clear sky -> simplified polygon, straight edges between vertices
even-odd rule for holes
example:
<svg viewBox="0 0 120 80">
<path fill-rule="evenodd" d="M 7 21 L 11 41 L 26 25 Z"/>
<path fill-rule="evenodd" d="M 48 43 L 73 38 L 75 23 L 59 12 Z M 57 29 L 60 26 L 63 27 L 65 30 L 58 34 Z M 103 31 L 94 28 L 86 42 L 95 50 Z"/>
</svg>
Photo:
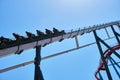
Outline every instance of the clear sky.
<svg viewBox="0 0 120 80">
<path fill-rule="evenodd" d="M 120 20 L 120 0 L 0 0 L 0 36 L 4 36 L 10 38 L 14 38 L 12 35 L 13 32 L 23 35 L 26 35 L 24 31 L 29 31 L 36 34 L 36 29 L 40 30 L 44 32 L 46 28 L 51 29 L 51 31 L 53 27 L 55 27 L 60 30 L 67 30 L 80 28 L 91 25 L 104 23 L 107 22 L 113 21 Z M 42 61 L 41 66 L 45 80 L 95 80 L 94 75 L 94 73 L 98 66 L 99 62 L 99 52 L 96 45 L 93 45 L 82 49 L 71 52 L 69 54 L 61 55 L 61 56 Z M 34 65 L 32 64 L 25 67 L 20 68 L 4 73 L 0 74 L 0 80 L 33 80 L 34 78 Z M 13 55 L 3 58 L 0 59 L 0 69 L 24 62 L 35 59 L 34 58 L 35 51 L 36 50 L 33 49 L 25 51 L 20 55 Z M 61 42 L 57 42 L 49 45 L 43 48 L 42 49 L 42 56 L 44 56 L 58 52 L 75 47 L 75 44 L 74 39 L 68 39 Z M 93 36 L 92 33 L 91 34 L 87 34 L 81 37 L 80 35 L 79 39 L 80 45 L 82 45 L 91 41 L 91 42 L 95 41 Z M 106 37 L 103 35 L 102 33 L 102 37 Z M 113 44 L 115 43 L 110 43 Z"/>
</svg>

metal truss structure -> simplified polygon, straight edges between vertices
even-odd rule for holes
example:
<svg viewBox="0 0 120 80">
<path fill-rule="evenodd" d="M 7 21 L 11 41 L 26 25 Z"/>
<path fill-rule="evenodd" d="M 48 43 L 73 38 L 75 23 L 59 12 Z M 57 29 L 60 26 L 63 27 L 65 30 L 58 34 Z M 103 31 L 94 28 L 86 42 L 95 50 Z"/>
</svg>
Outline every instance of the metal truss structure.
<svg viewBox="0 0 120 80">
<path fill-rule="evenodd" d="M 120 79 L 120 71 L 119 73 L 120 67 L 119 62 L 120 60 L 120 54 L 116 51 L 120 49 L 120 41 L 119 36 L 120 38 L 120 32 L 115 30 L 115 27 L 117 27 L 117 29 L 120 29 L 120 21 L 113 21 L 115 22 L 111 22 L 103 24 L 91 26 L 87 28 L 80 29 L 73 31 L 72 29 L 70 32 L 66 32 L 65 30 L 60 31 L 54 28 L 53 27 L 53 31 L 46 29 L 46 33 L 41 32 L 40 30 L 35 30 L 37 31 L 37 35 L 33 34 L 29 32 L 26 32 L 27 36 L 27 37 L 19 35 L 15 33 L 13 33 L 13 35 L 15 38 L 15 40 L 9 39 L 10 38 L 0 37 L 0 58 L 1 58 L 12 55 L 13 54 L 21 54 L 26 50 L 34 48 L 36 49 L 36 55 L 35 59 L 28 62 L 23 63 L 3 69 L 0 70 L 0 73 L 6 72 L 14 69 L 28 65 L 34 63 L 35 67 L 35 71 L 34 80 L 44 80 L 44 78 L 41 71 L 40 66 L 41 59 L 42 60 L 48 59 L 50 58 L 76 50 L 86 47 L 91 46 L 89 45 L 97 44 L 99 51 L 101 56 L 100 61 L 98 68 L 94 74 L 96 79 L 99 80 L 104 80 L 104 78 L 101 73 L 103 71 L 105 71 L 107 76 L 109 80 L 113 80 L 112 76 L 112 72 L 110 72 L 109 67 L 110 66 L 112 66 L 114 69 L 119 79 Z M 76 46 L 76 48 L 71 49 L 54 54 L 46 56 L 41 58 L 41 47 L 43 47 L 53 43 L 57 41 L 61 42 L 62 41 L 70 38 L 75 38 Z M 94 36 L 96 41 L 91 43 L 86 44 L 82 46 L 79 46 L 79 42 L 78 41 L 77 36 L 81 36 L 85 34 L 86 33 L 92 33 L 93 31 Z M 103 29 L 106 31 L 107 37 L 106 39 L 101 39 L 97 34 L 97 30 L 100 30 Z M 117 44 L 113 46 L 111 46 L 105 41 L 108 40 L 112 39 L 115 38 L 117 42 Z M 110 35 L 107 30 L 108 27 L 111 28 L 112 31 L 114 35 L 113 37 L 110 37 Z M 103 44 L 107 49 L 108 50 L 104 51 L 103 52 L 101 44 Z M 119 60 L 119 61 L 115 61 L 112 55 L 115 55 Z M 108 62 L 112 63 L 109 66 Z"/>
</svg>

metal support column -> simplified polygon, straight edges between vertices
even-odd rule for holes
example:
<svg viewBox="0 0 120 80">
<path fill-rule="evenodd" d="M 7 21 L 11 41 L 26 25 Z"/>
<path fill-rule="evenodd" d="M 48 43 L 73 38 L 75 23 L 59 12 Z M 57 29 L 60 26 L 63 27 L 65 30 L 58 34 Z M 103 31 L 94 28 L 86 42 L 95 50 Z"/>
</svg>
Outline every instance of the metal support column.
<svg viewBox="0 0 120 80">
<path fill-rule="evenodd" d="M 79 45 L 77 36 L 75 36 L 76 46 L 78 49 L 79 47 Z"/>
<path fill-rule="evenodd" d="M 37 46 L 36 49 L 36 55 L 34 65 L 35 63 L 35 69 L 34 80 L 44 80 L 42 72 L 39 65 L 40 65 L 41 59 L 41 46 Z"/>
<path fill-rule="evenodd" d="M 109 60 L 111 63 L 111 64 L 119 78 L 120 80 L 120 75 L 113 62 L 111 58 L 111 56 L 109 56 Z"/>
<path fill-rule="evenodd" d="M 96 31 L 93 31 L 96 41 L 99 51 L 100 52 L 101 58 L 103 62 L 106 72 L 107 75 L 109 80 L 113 80 L 108 67 L 104 57 L 104 52 L 103 54 L 102 48 L 100 44 L 99 39 L 96 33 Z"/>
<path fill-rule="evenodd" d="M 105 27 L 105 31 L 106 33 L 108 38 L 110 38 L 110 36 L 106 28 Z"/>
<path fill-rule="evenodd" d="M 120 43 L 120 39 L 119 41 L 118 34 L 117 33 L 113 27 L 112 25 L 111 28 L 113 32 L 118 43 L 119 45 Z"/>
</svg>

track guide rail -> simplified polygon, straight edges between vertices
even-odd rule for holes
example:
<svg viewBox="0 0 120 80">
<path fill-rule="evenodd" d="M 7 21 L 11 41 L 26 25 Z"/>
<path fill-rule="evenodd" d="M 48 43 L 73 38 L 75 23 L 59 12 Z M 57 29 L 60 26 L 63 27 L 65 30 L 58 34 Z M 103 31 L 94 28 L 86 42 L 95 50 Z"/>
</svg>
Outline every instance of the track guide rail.
<svg viewBox="0 0 120 80">
<path fill-rule="evenodd" d="M 72 38 L 79 35 L 83 35 L 83 34 L 92 32 L 94 30 L 98 30 L 106 28 L 112 26 L 110 25 L 115 25 L 120 26 L 120 21 L 115 21 L 113 22 L 112 22 L 100 25 L 95 26 L 95 25 L 91 27 L 77 30 L 75 31 L 71 31 L 64 34 L 53 36 L 45 39 L 41 39 L 38 37 L 37 39 L 33 39 L 33 40 L 29 42 L 27 41 L 21 44 L 22 43 L 19 43 L 16 45 L 11 46 L 6 48 L 7 47 L 3 48 L 0 48 L 0 58 L 7 56 L 12 54 L 19 53 L 22 51 L 27 50 L 33 48 L 37 46 L 44 46 L 48 44 L 50 44 L 54 42 L 59 41 L 70 38 Z M 2 47 L 1 45 L 0 47 Z"/>
</svg>

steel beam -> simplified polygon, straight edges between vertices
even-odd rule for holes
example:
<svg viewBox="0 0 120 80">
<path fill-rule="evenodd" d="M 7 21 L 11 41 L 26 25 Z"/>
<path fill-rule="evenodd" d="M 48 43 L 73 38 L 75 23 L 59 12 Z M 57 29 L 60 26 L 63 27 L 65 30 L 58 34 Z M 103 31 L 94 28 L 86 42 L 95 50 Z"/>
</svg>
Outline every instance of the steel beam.
<svg viewBox="0 0 120 80">
<path fill-rule="evenodd" d="M 101 56 L 101 58 L 103 62 L 105 69 L 107 75 L 109 80 L 113 80 L 111 74 L 107 65 L 107 62 L 105 60 L 104 53 L 103 53 L 101 45 L 100 46 L 100 41 L 96 33 L 96 31 L 93 31 L 93 33 L 95 37 L 98 48 Z"/>
<path fill-rule="evenodd" d="M 106 32 L 108 38 L 110 38 L 110 36 L 107 30 L 107 28 L 105 28 L 105 32 Z"/>
<path fill-rule="evenodd" d="M 109 60 L 111 63 L 111 64 L 119 78 L 120 80 L 120 75 L 113 62 L 111 58 L 113 57 L 109 56 L 108 55 Z"/>
<path fill-rule="evenodd" d="M 120 62 L 117 62 L 110 56 L 109 57 L 113 62 L 114 63 L 109 65 L 112 66 L 110 65 L 115 65 L 120 69 L 119 63 L 120 63 Z"/>
<path fill-rule="evenodd" d="M 36 49 L 36 55 L 34 65 L 35 63 L 35 69 L 34 80 L 44 80 L 42 72 L 39 65 L 40 65 L 41 59 L 41 46 L 37 46 Z"/>
<path fill-rule="evenodd" d="M 120 57 L 119 53 L 118 53 L 107 44 L 100 38 L 98 36 L 97 39 L 100 39 L 98 40 L 102 43 L 110 50 L 119 58 L 120 58 Z"/>
<path fill-rule="evenodd" d="M 117 64 L 120 64 L 120 62 L 114 62 L 114 66 L 115 65 L 119 66 L 120 69 L 120 66 Z M 109 66 L 113 65 L 111 64 L 107 65 Z"/>
<path fill-rule="evenodd" d="M 118 43 L 119 45 L 120 43 L 120 39 L 119 41 L 118 35 L 114 28 L 113 29 L 113 25 L 111 25 L 111 28 L 113 32 Z"/>
<path fill-rule="evenodd" d="M 66 54 L 66 53 L 80 49 L 91 45 L 96 44 L 96 42 L 95 42 L 81 46 L 77 48 L 75 48 L 68 50 L 57 53 L 43 57 L 41 60 L 45 60 L 51 58 L 62 55 L 62 54 Z M 26 62 L 13 66 L 3 69 L 0 70 L 0 73 L 6 72 L 20 67 L 23 67 L 30 64 L 34 63 L 34 60 Z M 104 41 L 115 38 L 113 37 L 109 37 L 111 38 L 104 39 Z"/>
<path fill-rule="evenodd" d="M 100 80 L 103 80 L 103 78 L 100 72 L 98 73 L 99 75 Z"/>
<path fill-rule="evenodd" d="M 119 22 L 120 24 L 120 21 L 114 21 L 116 22 L 112 22 L 101 25 L 91 26 L 91 28 L 89 28 L 78 30 L 71 32 L 65 33 L 67 34 L 56 36 L 51 38 L 50 36 L 50 38 L 42 39 L 43 40 L 38 39 L 34 38 L 36 39 L 33 39 L 32 43 L 31 40 L 27 39 L 24 43 L 18 45 L 18 43 L 17 45 L 15 40 L 14 45 L 13 44 L 9 45 L 4 48 L 1 46 L 0 47 L 0 58 L 13 54 L 16 52 L 18 52 L 22 50 L 25 51 L 23 50 L 27 50 L 33 48 L 37 46 L 44 46 L 46 44 L 52 44 L 50 43 L 52 38 L 52 43 L 58 41 L 62 39 L 66 39 L 71 38 L 74 36 L 82 35 L 83 32 L 88 33 L 91 31 L 96 30 L 104 29 L 105 27 L 103 26 L 110 27 L 110 25 L 118 25 Z M 74 35 L 72 36 L 70 38 L 70 35 Z"/>
<path fill-rule="evenodd" d="M 77 36 L 75 36 L 76 46 L 78 48 L 79 48 L 79 44 Z"/>
</svg>

